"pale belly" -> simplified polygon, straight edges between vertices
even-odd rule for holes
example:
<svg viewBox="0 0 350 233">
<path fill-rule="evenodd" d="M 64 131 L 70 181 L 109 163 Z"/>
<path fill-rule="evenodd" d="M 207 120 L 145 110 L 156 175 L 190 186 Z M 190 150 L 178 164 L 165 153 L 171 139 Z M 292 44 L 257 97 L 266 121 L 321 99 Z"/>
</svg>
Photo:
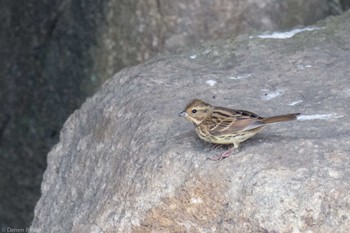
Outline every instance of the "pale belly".
<svg viewBox="0 0 350 233">
<path fill-rule="evenodd" d="M 261 131 L 263 127 L 259 128 L 257 128 L 253 130 L 240 132 L 237 132 L 233 134 L 229 134 L 225 135 L 226 134 L 214 136 L 209 133 L 204 133 L 197 129 L 199 128 L 194 128 L 198 136 L 202 139 L 208 142 L 218 144 L 232 144 L 236 147 L 238 147 L 239 143 L 240 143 L 252 137 L 260 131 Z"/>
</svg>

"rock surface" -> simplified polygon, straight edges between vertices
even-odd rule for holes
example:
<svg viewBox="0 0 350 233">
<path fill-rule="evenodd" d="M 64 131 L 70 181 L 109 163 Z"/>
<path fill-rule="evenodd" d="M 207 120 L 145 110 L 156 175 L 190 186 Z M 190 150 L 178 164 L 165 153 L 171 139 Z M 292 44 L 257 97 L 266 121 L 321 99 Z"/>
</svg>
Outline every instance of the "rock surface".
<svg viewBox="0 0 350 233">
<path fill-rule="evenodd" d="M 207 44 L 182 54 L 156 58 L 144 64 L 122 70 L 104 84 L 100 91 L 91 98 L 67 120 L 60 134 L 60 141 L 48 155 L 48 165 L 42 185 L 42 195 L 35 209 L 35 217 L 32 223 L 32 232 L 325 232 L 350 232 L 350 122 L 349 118 L 350 78 L 350 32 L 348 28 L 350 21 L 350 12 L 342 16 L 329 19 L 309 31 L 303 31 L 288 39 L 260 38 L 256 35 Z M 303 120 L 271 126 L 242 145 L 234 155 L 220 162 L 209 161 L 205 158 L 222 151 L 210 149 L 210 145 L 197 138 L 190 123 L 177 116 L 191 98 L 200 98 L 217 105 L 250 110 L 265 116 L 294 112 L 303 112 Z"/>
</svg>

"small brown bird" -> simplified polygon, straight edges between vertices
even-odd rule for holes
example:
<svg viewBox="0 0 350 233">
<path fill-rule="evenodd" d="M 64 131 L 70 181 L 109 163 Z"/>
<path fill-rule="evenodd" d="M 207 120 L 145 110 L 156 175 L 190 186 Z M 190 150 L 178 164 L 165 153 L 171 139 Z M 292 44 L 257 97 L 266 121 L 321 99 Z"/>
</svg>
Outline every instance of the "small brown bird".
<svg viewBox="0 0 350 233">
<path fill-rule="evenodd" d="M 238 110 L 222 107 L 217 107 L 210 105 L 210 104 L 198 99 L 193 99 L 179 115 L 185 118 L 194 124 L 197 135 L 202 139 L 208 142 L 216 144 L 233 144 L 232 148 L 220 155 L 209 159 L 212 160 L 220 160 L 231 155 L 234 148 L 238 148 L 241 142 L 245 141 L 256 134 L 263 129 L 266 125 L 274 123 L 295 120 L 300 113 L 296 113 L 263 118 L 256 114 L 245 110 Z"/>
</svg>

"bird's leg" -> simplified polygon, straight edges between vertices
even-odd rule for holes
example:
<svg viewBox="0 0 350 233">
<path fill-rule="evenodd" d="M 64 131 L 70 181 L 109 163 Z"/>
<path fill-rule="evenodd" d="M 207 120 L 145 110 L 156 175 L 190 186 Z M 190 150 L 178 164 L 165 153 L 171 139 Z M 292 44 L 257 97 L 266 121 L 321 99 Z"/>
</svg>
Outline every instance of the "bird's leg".
<svg viewBox="0 0 350 233">
<path fill-rule="evenodd" d="M 231 155 L 235 148 L 233 145 L 232 147 L 223 153 L 221 154 L 219 154 L 213 157 L 208 157 L 207 159 L 214 161 L 220 161 L 225 158 L 229 157 Z"/>
<path fill-rule="evenodd" d="M 228 150 L 221 154 L 221 159 L 219 160 L 221 160 L 230 156 L 230 154 L 231 156 L 235 148 L 234 146 L 230 146 L 232 147 L 228 149 Z"/>
<path fill-rule="evenodd" d="M 218 149 L 222 147 L 222 144 L 213 144 L 211 148 L 212 149 Z"/>
<path fill-rule="evenodd" d="M 214 161 L 221 161 L 221 160 L 230 156 L 234 150 L 235 149 L 239 147 L 239 143 L 235 142 L 233 144 L 228 150 L 221 154 L 217 155 L 213 157 L 208 157 L 207 159 Z"/>
<path fill-rule="evenodd" d="M 212 143 L 210 147 L 209 146 L 207 150 L 209 151 L 218 149 L 222 147 L 224 145 L 220 144 L 216 144 Z"/>
</svg>

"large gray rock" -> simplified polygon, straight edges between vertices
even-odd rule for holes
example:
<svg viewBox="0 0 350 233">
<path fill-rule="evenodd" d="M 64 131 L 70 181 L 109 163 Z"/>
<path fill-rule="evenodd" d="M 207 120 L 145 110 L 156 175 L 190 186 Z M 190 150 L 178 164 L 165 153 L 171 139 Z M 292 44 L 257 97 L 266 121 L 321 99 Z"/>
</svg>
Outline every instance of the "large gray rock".
<svg viewBox="0 0 350 233">
<path fill-rule="evenodd" d="M 60 141 L 48 155 L 48 165 L 42 185 L 42 195 L 35 209 L 35 216 L 31 226 L 32 232 L 325 232 L 350 232 L 350 128 L 349 114 L 350 82 L 350 32 L 348 28 L 350 21 L 350 12 L 340 17 L 332 18 L 288 39 L 279 39 L 242 36 L 238 39 L 214 42 L 181 54 L 154 59 L 144 64 L 122 70 L 104 84 L 100 91 L 91 98 L 67 120 L 60 134 Z M 176 116 L 191 98 L 201 98 L 214 104 L 253 111 L 263 116 L 301 111 L 304 115 L 303 120 L 270 126 L 257 136 L 247 141 L 230 157 L 220 162 L 209 162 L 206 158 L 222 151 L 210 149 L 210 145 L 197 138 L 190 123 Z"/>
<path fill-rule="evenodd" d="M 174 1 L 136 0 L 130 1 L 110 0 L 106 1 L 86 0 L 54 0 L 24 1 L 2 0 L 0 4 L 0 61 L 0 164 L 7 164 L 0 169 L 0 190 L 7 190 L 0 193 L 0 227 L 24 228 L 30 224 L 34 206 L 40 195 L 39 190 L 43 172 L 46 167 L 46 156 L 51 147 L 58 142 L 58 133 L 67 117 L 82 104 L 86 97 L 94 93 L 101 83 L 123 67 L 142 62 L 160 52 L 175 50 L 179 47 L 205 40 L 258 29 L 278 29 L 303 24 L 310 24 L 331 14 L 331 9 L 341 9 L 333 13 L 339 13 L 347 7 L 336 0 L 290 0 L 283 2 L 276 0 L 261 0 L 247 1 L 227 0 L 215 1 L 207 0 L 198 1 L 184 0 Z"/>
</svg>

